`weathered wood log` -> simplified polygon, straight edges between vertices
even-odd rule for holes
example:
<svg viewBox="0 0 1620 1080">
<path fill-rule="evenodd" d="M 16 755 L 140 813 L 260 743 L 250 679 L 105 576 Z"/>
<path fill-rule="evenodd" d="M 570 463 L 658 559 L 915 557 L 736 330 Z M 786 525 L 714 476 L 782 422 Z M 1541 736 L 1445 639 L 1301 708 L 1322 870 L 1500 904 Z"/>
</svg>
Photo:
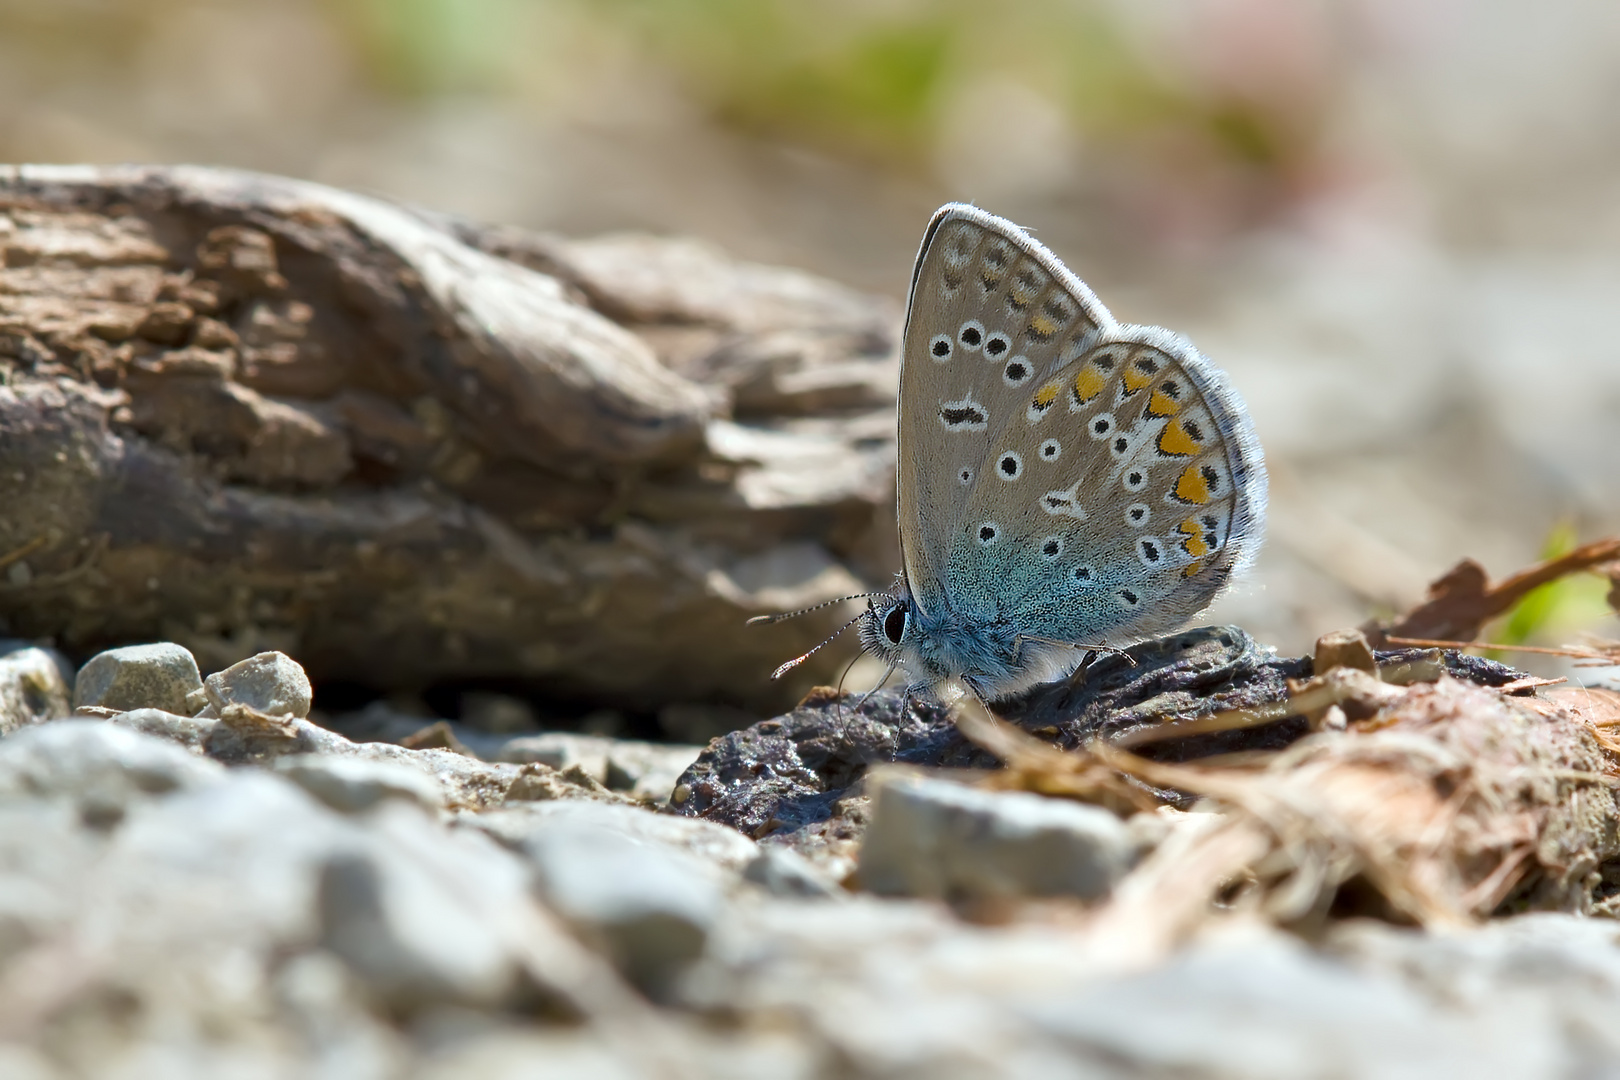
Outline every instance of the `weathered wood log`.
<svg viewBox="0 0 1620 1080">
<path fill-rule="evenodd" d="M 897 307 L 799 272 L 740 263 L 691 243 L 628 236 L 581 242 L 462 222 L 313 184 L 202 167 L 0 167 L 0 631 L 52 640 L 73 655 L 136 640 L 178 640 L 215 667 L 273 645 L 297 656 L 315 676 L 404 690 L 446 680 L 521 679 L 548 693 L 635 708 L 711 700 L 768 710 L 833 672 L 836 653 L 807 666 L 799 683 L 769 684 L 769 670 L 837 625 L 833 611 L 764 633 L 743 629 L 746 615 L 819 601 L 885 577 L 893 565 L 893 416 Z"/>
</svg>

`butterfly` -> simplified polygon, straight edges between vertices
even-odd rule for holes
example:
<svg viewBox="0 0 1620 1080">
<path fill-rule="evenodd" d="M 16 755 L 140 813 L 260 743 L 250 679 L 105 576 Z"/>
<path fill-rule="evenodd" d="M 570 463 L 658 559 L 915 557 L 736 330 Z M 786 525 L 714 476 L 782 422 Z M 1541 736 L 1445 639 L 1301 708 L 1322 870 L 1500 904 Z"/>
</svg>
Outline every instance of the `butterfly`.
<svg viewBox="0 0 1620 1080">
<path fill-rule="evenodd" d="M 892 591 L 871 595 L 858 623 L 862 647 L 910 680 L 909 692 L 960 687 L 989 702 L 1071 674 L 1092 648 L 1169 633 L 1206 607 L 1255 556 L 1263 535 L 1267 485 L 1262 452 L 1243 403 L 1222 374 L 1183 337 L 1161 328 L 1119 325 L 1088 288 L 1047 249 L 1014 224 L 970 205 L 947 204 L 929 222 L 915 263 L 905 319 L 898 417 L 898 522 L 903 567 Z"/>
</svg>

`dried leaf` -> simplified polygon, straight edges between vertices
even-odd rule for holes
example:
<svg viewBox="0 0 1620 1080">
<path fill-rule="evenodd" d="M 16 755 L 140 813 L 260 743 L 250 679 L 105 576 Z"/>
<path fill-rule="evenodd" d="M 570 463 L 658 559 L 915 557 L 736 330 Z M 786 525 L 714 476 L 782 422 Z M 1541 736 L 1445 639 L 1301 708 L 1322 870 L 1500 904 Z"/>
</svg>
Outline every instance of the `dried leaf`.
<svg viewBox="0 0 1620 1080">
<path fill-rule="evenodd" d="M 1371 628 L 1369 635 L 1376 646 L 1393 637 L 1469 641 L 1476 637 L 1484 623 L 1508 611 L 1531 590 L 1567 575 L 1620 559 L 1620 538 L 1611 538 L 1586 544 L 1558 558 L 1543 562 L 1491 585 L 1483 566 L 1467 558 L 1429 586 L 1429 599 L 1387 628 Z M 1611 604 L 1616 598 L 1611 591 Z"/>
</svg>

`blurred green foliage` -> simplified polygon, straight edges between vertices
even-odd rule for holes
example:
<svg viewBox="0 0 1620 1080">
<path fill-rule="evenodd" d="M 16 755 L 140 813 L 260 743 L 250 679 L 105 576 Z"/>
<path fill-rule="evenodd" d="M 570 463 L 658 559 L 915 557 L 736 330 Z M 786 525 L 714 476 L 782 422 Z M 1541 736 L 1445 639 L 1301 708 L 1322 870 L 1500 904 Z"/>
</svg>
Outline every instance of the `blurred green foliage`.
<svg viewBox="0 0 1620 1080">
<path fill-rule="evenodd" d="M 426 97 L 444 94 L 502 90 L 512 82 L 526 47 L 533 47 L 527 32 L 534 30 L 530 17 L 550 0 L 328 0 L 350 40 L 356 43 L 373 78 L 388 91 L 401 95 Z"/>
<path fill-rule="evenodd" d="M 1297 101 L 1264 101 L 1198 85 L 1174 59 L 1153 55 L 1106 0 L 626 0 L 329 0 L 379 83 L 396 93 L 420 95 L 491 90 L 523 80 L 524 65 L 567 63 L 570 46 L 555 37 L 589 28 L 630 41 L 645 61 L 672 75 L 684 91 L 720 121 L 750 134 L 873 159 L 891 166 L 926 165 L 955 92 L 983 81 L 1015 80 L 1048 100 L 1082 139 L 1112 141 L 1169 132 L 1233 163 L 1267 170 L 1284 164 L 1299 151 L 1300 131 L 1289 119 Z"/>
<path fill-rule="evenodd" d="M 1539 587 L 1526 594 L 1494 627 L 1486 629 L 1485 640 L 1507 644 L 1563 644 L 1562 637 L 1582 628 L 1594 625 L 1610 614 L 1606 598 L 1610 582 L 1597 574 L 1582 573 L 1568 576 Z M 1573 522 L 1564 521 L 1554 526 L 1543 545 L 1541 559 L 1557 558 L 1573 550 L 1579 542 Z"/>
<path fill-rule="evenodd" d="M 1107 5 L 1076 0 L 1011 0 L 990 4 L 968 0 L 905 3 L 850 0 L 603 0 L 594 7 L 618 16 L 722 118 L 758 134 L 836 144 L 894 160 L 926 153 L 953 91 L 976 80 L 1014 79 L 1041 93 L 1060 108 L 1079 132 L 1095 136 L 1134 130 L 1158 122 L 1187 120 L 1191 103 L 1142 56 Z"/>
</svg>

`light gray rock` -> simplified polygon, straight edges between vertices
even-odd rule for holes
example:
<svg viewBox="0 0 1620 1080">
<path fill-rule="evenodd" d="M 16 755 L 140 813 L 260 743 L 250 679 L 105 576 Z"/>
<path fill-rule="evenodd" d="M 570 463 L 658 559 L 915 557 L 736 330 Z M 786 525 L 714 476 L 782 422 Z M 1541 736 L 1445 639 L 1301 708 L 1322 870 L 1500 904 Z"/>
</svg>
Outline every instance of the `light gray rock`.
<svg viewBox="0 0 1620 1080">
<path fill-rule="evenodd" d="M 45 1055 L 29 1047 L 10 1045 L 0 1045 L 0 1075 L 10 1080 L 55 1080 L 63 1074 L 56 1069 Z"/>
<path fill-rule="evenodd" d="M 624 791 L 635 797 L 662 805 L 668 802 L 676 782 L 680 776 L 700 755 L 704 748 L 698 746 L 617 740 L 608 748 L 604 783 L 609 789 Z"/>
<path fill-rule="evenodd" d="M 734 829 L 704 820 L 655 813 L 637 806 L 570 800 L 515 804 L 459 819 L 463 826 L 480 828 L 510 847 L 521 850 L 534 838 L 554 829 L 601 828 L 640 843 L 656 845 L 690 856 L 728 873 L 740 873 L 758 856 L 760 846 Z"/>
<path fill-rule="evenodd" d="M 211 675 L 202 684 L 215 714 L 229 704 L 239 704 L 272 716 L 307 717 L 312 701 L 312 688 L 304 669 L 294 660 L 280 652 L 272 651 L 258 654 Z"/>
<path fill-rule="evenodd" d="M 108 717 L 106 722 L 177 743 L 197 753 L 202 753 L 208 737 L 217 724 L 216 720 L 172 713 L 158 709 L 148 708 L 131 710 Z"/>
<path fill-rule="evenodd" d="M 552 731 L 508 739 L 500 747 L 496 755 L 499 761 L 517 764 L 539 763 L 561 770 L 578 765 L 599 782 L 606 784 L 608 773 L 608 758 L 615 741 L 608 738 L 571 732 Z"/>
<path fill-rule="evenodd" d="M 759 853 L 744 869 L 743 876 L 745 880 L 760 886 L 772 895 L 784 897 L 825 898 L 841 894 L 838 883 L 822 870 L 791 848 L 778 844 L 765 844 L 760 846 Z"/>
<path fill-rule="evenodd" d="M 182 646 L 168 641 L 109 649 L 94 656 L 80 668 L 74 683 L 73 702 L 75 708 L 85 706 L 106 708 L 124 711 L 151 708 L 177 714 L 188 714 L 193 711 L 187 707 L 188 696 L 203 687 L 198 667 L 192 652 Z"/>
<path fill-rule="evenodd" d="M 1048 1078 L 1088 1077 L 1077 1065 L 1051 1069 L 1052 1040 L 1042 1040 L 1007 1007 L 1006 997 L 1027 993 L 1034 997 L 1088 977 L 1060 927 L 987 928 L 967 926 L 936 902 L 886 899 L 862 893 L 838 903 L 739 898 L 713 931 L 703 960 L 680 985 L 683 1002 L 696 1010 L 733 1012 L 744 1018 L 795 1017 L 853 1077 Z M 1031 1068 L 1031 1058 L 1044 1052 L 1043 1068 Z"/>
<path fill-rule="evenodd" d="M 1430 934 L 1360 919 L 1334 927 L 1326 941 L 1328 955 L 1367 977 L 1395 976 L 1445 1007 L 1473 1014 L 1481 1025 L 1494 1025 L 1493 1014 L 1506 1014 L 1501 1022 L 1520 1031 L 1519 1038 L 1530 1037 L 1522 1028 L 1527 1018 L 1553 1029 L 1540 1037 L 1556 1042 L 1571 1040 L 1587 1060 L 1601 1060 L 1620 1071 L 1620 1031 L 1611 1019 L 1620 1013 L 1620 924 L 1613 919 L 1539 913 L 1491 921 L 1468 933 Z"/>
<path fill-rule="evenodd" d="M 1567 1041 L 1554 999 L 1542 994 L 1536 1006 L 1520 1000 L 1468 1009 L 1425 994 L 1390 970 L 1359 970 L 1281 933 L 1253 933 L 1203 945 L 1143 974 L 1101 981 L 1091 987 L 1030 1004 L 1025 1013 L 1041 1033 L 1062 1038 L 1076 1054 L 1122 1063 L 1130 1075 L 1180 1075 L 1241 1076 L 1258 1080 L 1399 1080 L 1437 1077 L 1570 1075 L 1576 1040 Z M 1495 982 L 1496 993 L 1511 992 L 1511 979 Z M 1604 1005 L 1615 1008 L 1611 988 Z"/>
<path fill-rule="evenodd" d="M 520 969 L 507 943 L 467 912 L 452 883 L 425 871 L 424 867 L 377 857 L 376 853 L 339 852 L 322 867 L 318 899 L 324 947 L 341 957 L 372 993 L 397 1009 L 448 1003 L 488 1007 L 500 1003 L 515 987 Z"/>
<path fill-rule="evenodd" d="M 1137 846 L 1123 822 L 1108 811 L 1084 804 L 1023 793 L 985 791 L 948 781 L 901 773 L 876 776 L 872 818 L 859 855 L 859 877 L 863 887 L 880 894 L 982 899 L 986 898 L 1067 895 L 1093 899 L 1105 895 L 1129 867 Z"/>
<path fill-rule="evenodd" d="M 87 872 L 105 847 L 106 833 L 86 826 L 78 806 L 66 799 L 4 797 L 0 799 L 0 960 L 8 965 L 20 954 L 42 942 L 60 938 L 87 886 Z M 0 1078 L 11 1074 L 0 1067 Z"/>
<path fill-rule="evenodd" d="M 451 751 L 438 749 L 415 750 L 388 743 L 354 742 L 339 734 L 304 719 L 274 718 L 267 724 L 240 722 L 242 718 L 226 716 L 207 739 L 208 756 L 226 764 L 271 766 L 278 759 L 292 755 L 317 754 L 396 764 L 419 771 L 440 783 L 449 806 L 461 808 L 487 807 L 502 804 L 523 770 L 517 765 L 487 762 Z M 559 795 L 587 794 L 583 789 L 561 776 L 554 785 Z M 602 788 L 595 789 L 599 794 L 608 795 Z"/>
<path fill-rule="evenodd" d="M 143 798 L 217 783 L 223 778 L 224 769 L 176 745 L 123 727 L 96 720 L 66 719 L 21 730 L 0 741 L 0 796 L 66 798 L 78 803 L 85 818 L 95 824 L 117 822 L 129 804 Z"/>
<path fill-rule="evenodd" d="M 69 690 L 56 656 L 49 650 L 28 646 L 7 648 L 0 645 L 0 735 L 47 720 L 69 715 Z"/>
<path fill-rule="evenodd" d="M 549 1078 L 589 1078 L 593 1080 L 642 1080 L 644 1064 L 626 1056 L 623 1047 L 611 1047 L 578 1032 L 564 1029 L 557 1031 L 499 1031 L 463 1041 L 431 1055 L 413 1076 L 415 1080 L 464 1080 L 472 1076 L 484 1080 L 545 1080 Z"/>
<path fill-rule="evenodd" d="M 655 998 L 668 995 L 680 974 L 702 955 L 707 936 L 724 908 L 723 877 L 712 863 L 670 845 L 629 834 L 606 814 L 558 812 L 533 818 L 520 846 L 535 868 L 537 881 L 549 905 L 609 957 L 625 976 Z"/>
<path fill-rule="evenodd" d="M 291 780 L 332 809 L 345 813 L 354 813 L 370 809 L 386 799 L 405 799 L 432 811 L 445 806 L 445 791 L 435 776 L 424 770 L 399 763 L 328 754 L 294 754 L 277 759 L 274 766 L 277 773 Z"/>
<path fill-rule="evenodd" d="M 224 781 L 135 805 L 76 887 L 54 898 L 67 926 L 57 937 L 75 944 L 65 956 L 41 958 L 72 972 L 67 990 L 95 1002 L 110 986 L 139 1005 L 116 1039 L 161 1038 L 202 1028 L 248 1048 L 278 1041 L 257 1024 L 276 1015 L 276 1001 L 290 993 L 302 998 L 304 1013 L 327 999 L 340 1016 L 346 992 L 320 964 L 289 983 L 275 974 L 306 949 L 339 959 L 369 1004 L 391 1017 L 444 1007 L 503 1010 L 518 1007 L 595 1026 L 641 1016 L 634 996 L 607 963 L 580 944 L 532 895 L 530 866 L 476 831 L 449 830 L 414 804 L 388 799 L 363 818 L 336 814 L 281 777 L 252 768 L 225 771 Z M 39 994 L 37 985 L 17 986 L 0 980 L 0 1001 L 10 1017 Z M 260 1070 L 242 1075 L 311 1075 L 307 1069 Z M 373 1059 L 377 1046 L 352 1052 Z"/>
<path fill-rule="evenodd" d="M 385 1018 L 376 1015 L 364 985 L 342 961 L 328 951 L 317 949 L 294 956 L 276 970 L 271 988 L 278 1012 L 313 1059 L 302 1073 L 318 1080 L 390 1080 L 405 1073 L 409 1050 L 404 1039 Z"/>
<path fill-rule="evenodd" d="M 678 777 L 701 753 L 702 747 L 615 739 L 580 733 L 554 731 L 508 739 L 495 750 L 495 760 L 514 763 L 541 763 L 560 770 L 578 766 L 604 786 L 650 802 L 666 803 Z"/>
</svg>

